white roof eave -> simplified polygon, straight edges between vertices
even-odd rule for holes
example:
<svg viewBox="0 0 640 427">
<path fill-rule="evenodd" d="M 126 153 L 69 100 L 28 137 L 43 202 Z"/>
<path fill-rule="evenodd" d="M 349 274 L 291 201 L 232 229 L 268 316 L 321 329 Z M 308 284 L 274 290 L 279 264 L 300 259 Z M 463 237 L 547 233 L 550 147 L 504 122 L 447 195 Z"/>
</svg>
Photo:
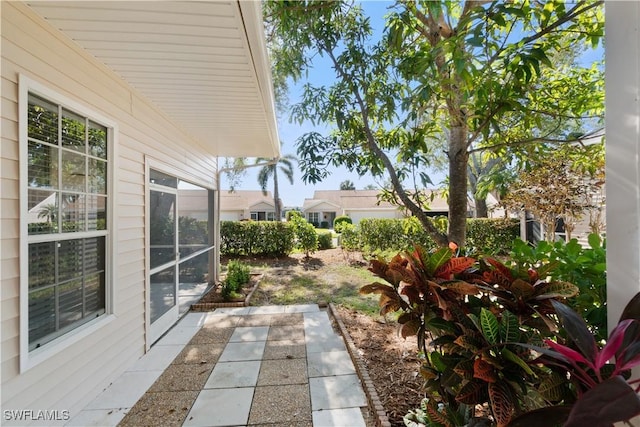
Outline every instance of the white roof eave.
<svg viewBox="0 0 640 427">
<path fill-rule="evenodd" d="M 175 1 L 49 1 L 25 1 L 38 14 L 87 52 L 114 72 L 213 155 L 228 157 L 278 157 L 280 151 L 270 65 L 264 35 L 261 2 L 233 0 L 226 1 L 208 0 L 195 2 Z"/>
</svg>

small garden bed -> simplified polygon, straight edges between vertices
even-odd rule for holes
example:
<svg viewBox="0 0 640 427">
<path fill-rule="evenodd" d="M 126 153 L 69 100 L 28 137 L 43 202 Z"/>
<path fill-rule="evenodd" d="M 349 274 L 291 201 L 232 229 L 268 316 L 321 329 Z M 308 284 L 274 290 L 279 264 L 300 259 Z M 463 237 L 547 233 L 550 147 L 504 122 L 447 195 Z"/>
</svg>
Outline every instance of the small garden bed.
<svg viewBox="0 0 640 427">
<path fill-rule="evenodd" d="M 209 311 L 216 308 L 225 307 L 242 307 L 249 306 L 250 300 L 260 281 L 262 274 L 250 274 L 249 281 L 241 286 L 235 294 L 226 298 L 223 296 L 221 283 L 214 287 L 209 291 L 203 295 L 199 301 L 191 306 L 191 311 Z"/>
</svg>

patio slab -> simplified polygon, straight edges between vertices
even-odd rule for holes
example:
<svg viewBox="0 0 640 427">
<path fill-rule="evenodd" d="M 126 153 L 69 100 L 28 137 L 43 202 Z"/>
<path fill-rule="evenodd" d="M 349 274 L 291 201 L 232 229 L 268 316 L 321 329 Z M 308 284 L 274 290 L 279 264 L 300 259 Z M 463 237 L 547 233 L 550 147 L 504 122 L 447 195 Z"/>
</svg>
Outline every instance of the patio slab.
<svg viewBox="0 0 640 427">
<path fill-rule="evenodd" d="M 209 378 L 206 382 L 204 387 L 205 389 L 214 388 L 254 387 L 256 386 L 261 368 L 261 361 L 244 361 L 242 362 L 219 362 L 214 368 Z"/>
<path fill-rule="evenodd" d="M 182 425 L 186 427 L 202 427 L 235 426 L 246 425 L 249 418 L 249 413 L 254 393 L 254 388 L 230 388 L 228 389 L 205 389 L 200 392 L 186 418 Z"/>
<path fill-rule="evenodd" d="M 341 376 L 310 378 L 309 383 L 313 410 L 337 409 L 344 408 L 367 406 L 366 398 L 357 375 L 343 375 Z"/>
</svg>

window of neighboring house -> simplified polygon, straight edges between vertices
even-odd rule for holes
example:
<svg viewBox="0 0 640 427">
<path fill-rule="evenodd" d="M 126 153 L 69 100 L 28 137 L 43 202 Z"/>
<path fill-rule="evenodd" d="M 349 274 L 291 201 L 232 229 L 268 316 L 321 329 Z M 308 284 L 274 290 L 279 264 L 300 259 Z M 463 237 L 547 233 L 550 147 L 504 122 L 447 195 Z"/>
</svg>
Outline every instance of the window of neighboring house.
<svg viewBox="0 0 640 427">
<path fill-rule="evenodd" d="M 320 224 L 320 213 L 318 212 L 309 212 L 308 215 L 308 222 L 312 224 Z"/>
<path fill-rule="evenodd" d="M 250 216 L 252 220 L 259 221 L 274 221 L 275 219 L 275 213 L 273 212 L 259 211 L 255 211 L 250 213 Z"/>
<path fill-rule="evenodd" d="M 75 111 L 44 97 L 29 92 L 27 118 L 26 178 L 27 210 L 25 214 L 27 225 L 27 252 L 25 256 L 28 266 L 28 347 L 30 351 L 40 347 L 91 320 L 105 314 L 107 306 L 107 249 L 109 234 L 107 226 L 107 215 L 110 199 L 107 193 L 110 180 L 108 174 L 110 158 L 109 139 L 112 129 L 92 119 L 80 111 Z"/>
</svg>

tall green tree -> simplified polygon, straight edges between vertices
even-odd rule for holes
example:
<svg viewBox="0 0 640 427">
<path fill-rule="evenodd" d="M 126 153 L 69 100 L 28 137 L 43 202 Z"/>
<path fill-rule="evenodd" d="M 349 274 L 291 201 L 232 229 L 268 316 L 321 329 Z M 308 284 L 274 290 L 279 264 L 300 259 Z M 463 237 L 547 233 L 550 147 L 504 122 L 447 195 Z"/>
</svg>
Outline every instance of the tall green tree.
<svg viewBox="0 0 640 427">
<path fill-rule="evenodd" d="M 362 175 L 388 176 L 392 185 L 387 197 L 404 205 L 422 224 L 438 243 L 445 245 L 451 240 L 463 246 L 465 240 L 469 155 L 475 150 L 492 150 L 510 156 L 510 148 L 538 142 L 567 140 L 563 126 L 548 126 L 549 122 L 580 121 L 601 114 L 603 109 L 602 76 L 598 68 L 556 68 L 551 60 L 555 53 L 587 44 L 597 45 L 602 37 L 604 20 L 601 1 L 566 3 L 561 1 L 512 3 L 477 1 L 397 1 L 388 15 L 383 36 L 375 39 L 369 20 L 357 4 L 344 1 L 310 1 L 286 2 L 269 0 L 265 4 L 266 23 L 272 38 L 285 48 L 273 48 L 274 70 L 300 81 L 318 56 L 330 63 L 335 73 L 334 84 L 316 87 L 305 83 L 301 102 L 291 109 L 295 120 L 336 125 L 330 136 L 311 131 L 297 141 L 303 180 L 316 183 L 328 175 L 332 166 L 344 165 Z M 448 164 L 449 226 L 448 235 L 442 235 L 424 212 L 426 207 L 423 189 L 432 182 L 426 172 L 435 147 L 427 142 L 435 139 L 444 140 Z M 412 189 L 405 188 L 405 182 L 416 182 Z"/>
<path fill-rule="evenodd" d="M 279 194 L 278 171 L 280 171 L 291 184 L 293 184 L 294 164 L 298 162 L 294 155 L 288 154 L 281 157 L 275 161 L 262 167 L 259 171 L 257 176 L 258 182 L 264 194 L 266 195 L 268 184 L 270 179 L 273 179 L 273 193 L 276 219 L 279 220 L 282 218 L 281 202 Z M 256 158 L 255 165 L 269 161 L 269 159 L 261 158 Z"/>
<path fill-rule="evenodd" d="M 345 180 L 340 183 L 340 190 L 355 190 L 355 184 L 350 180 Z"/>
</svg>

